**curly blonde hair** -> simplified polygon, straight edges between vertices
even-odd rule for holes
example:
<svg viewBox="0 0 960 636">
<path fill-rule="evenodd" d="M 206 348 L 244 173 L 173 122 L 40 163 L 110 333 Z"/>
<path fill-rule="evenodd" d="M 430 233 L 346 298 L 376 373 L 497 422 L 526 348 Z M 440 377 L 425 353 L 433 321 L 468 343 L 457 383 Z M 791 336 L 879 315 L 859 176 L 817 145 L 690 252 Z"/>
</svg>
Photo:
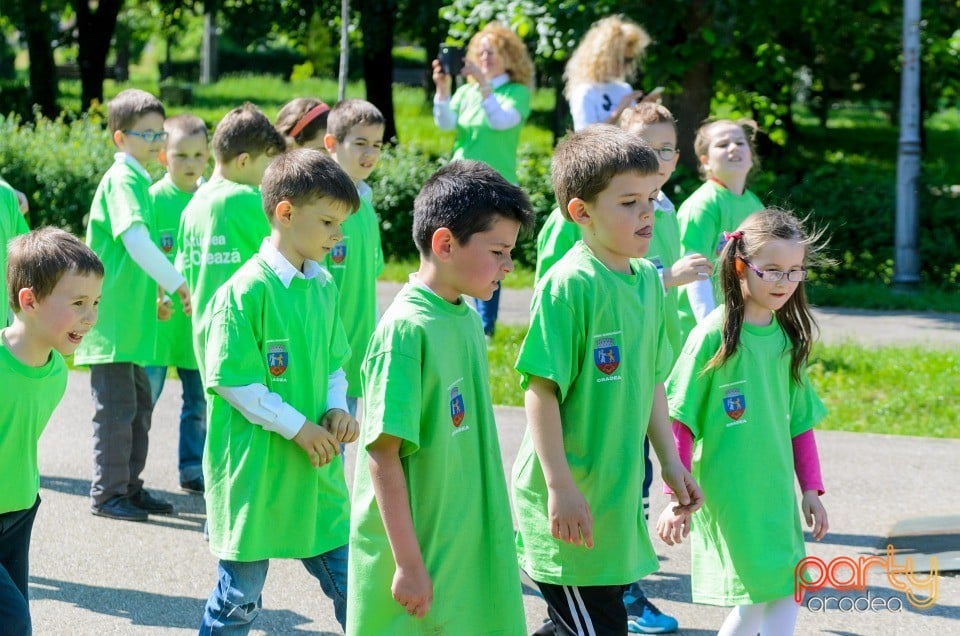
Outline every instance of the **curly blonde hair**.
<svg viewBox="0 0 960 636">
<path fill-rule="evenodd" d="M 639 24 L 621 15 L 615 15 L 595 22 L 584 36 L 567 63 L 564 74 L 565 85 L 564 94 L 569 100 L 572 88 L 579 84 L 588 84 L 612 81 L 623 81 L 632 77 L 646 48 L 651 42 L 650 36 Z"/>
<path fill-rule="evenodd" d="M 491 22 L 473 36 L 470 41 L 467 49 L 466 58 L 479 66 L 479 52 L 480 42 L 483 37 L 488 37 L 498 56 L 502 59 L 507 73 L 511 81 L 532 88 L 534 71 L 534 65 L 527 48 L 519 37 L 509 27 L 497 22 Z"/>
</svg>

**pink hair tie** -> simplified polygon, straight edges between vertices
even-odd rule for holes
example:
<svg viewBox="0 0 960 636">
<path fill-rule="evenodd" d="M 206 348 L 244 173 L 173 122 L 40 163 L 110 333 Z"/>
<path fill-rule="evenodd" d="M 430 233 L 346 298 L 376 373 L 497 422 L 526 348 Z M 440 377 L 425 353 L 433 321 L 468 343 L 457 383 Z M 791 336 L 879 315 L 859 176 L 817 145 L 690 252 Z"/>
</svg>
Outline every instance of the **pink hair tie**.
<svg viewBox="0 0 960 636">
<path fill-rule="evenodd" d="M 320 103 L 309 110 L 303 116 L 290 131 L 289 136 L 294 139 L 298 134 L 304 130 L 306 126 L 320 116 L 330 111 L 330 107 L 321 101 Z"/>
<path fill-rule="evenodd" d="M 725 241 L 736 240 L 742 239 L 743 235 L 742 231 L 737 230 L 731 233 L 724 232 L 723 234 Z"/>
</svg>

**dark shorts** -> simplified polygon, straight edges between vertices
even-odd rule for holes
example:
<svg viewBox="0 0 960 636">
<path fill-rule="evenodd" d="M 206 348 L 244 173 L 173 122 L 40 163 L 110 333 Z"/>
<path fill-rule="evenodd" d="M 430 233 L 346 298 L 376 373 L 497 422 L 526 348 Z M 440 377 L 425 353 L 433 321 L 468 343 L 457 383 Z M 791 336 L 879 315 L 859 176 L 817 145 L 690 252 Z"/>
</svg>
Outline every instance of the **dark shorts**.
<svg viewBox="0 0 960 636">
<path fill-rule="evenodd" d="M 627 632 L 627 614 L 623 602 L 624 585 L 604 586 L 567 586 L 536 582 L 548 606 L 548 614 L 554 625 L 553 633 L 559 636 L 624 636 Z"/>
</svg>

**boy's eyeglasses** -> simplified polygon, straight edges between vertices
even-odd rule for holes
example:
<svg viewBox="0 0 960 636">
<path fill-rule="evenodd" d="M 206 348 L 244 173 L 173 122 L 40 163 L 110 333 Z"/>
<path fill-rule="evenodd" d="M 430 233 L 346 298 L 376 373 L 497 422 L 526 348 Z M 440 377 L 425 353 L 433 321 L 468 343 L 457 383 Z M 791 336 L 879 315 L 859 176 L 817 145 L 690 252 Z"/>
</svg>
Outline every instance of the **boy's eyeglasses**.
<svg viewBox="0 0 960 636">
<path fill-rule="evenodd" d="M 144 131 L 122 130 L 124 134 L 139 138 L 148 143 L 151 143 L 159 141 L 165 141 L 168 135 L 168 133 L 164 131 L 157 132 L 149 131 Z"/>
<path fill-rule="evenodd" d="M 676 149 L 669 146 L 665 146 L 661 148 L 654 148 L 653 150 L 662 161 L 667 162 L 671 161 L 674 157 L 676 153 Z"/>
<path fill-rule="evenodd" d="M 787 272 L 776 270 L 761 270 L 745 259 L 739 259 L 745 263 L 748 267 L 756 273 L 760 279 L 769 282 L 777 282 L 781 280 L 786 276 L 787 280 L 791 282 L 801 282 L 806 280 L 809 272 L 805 269 L 798 269 Z"/>
</svg>

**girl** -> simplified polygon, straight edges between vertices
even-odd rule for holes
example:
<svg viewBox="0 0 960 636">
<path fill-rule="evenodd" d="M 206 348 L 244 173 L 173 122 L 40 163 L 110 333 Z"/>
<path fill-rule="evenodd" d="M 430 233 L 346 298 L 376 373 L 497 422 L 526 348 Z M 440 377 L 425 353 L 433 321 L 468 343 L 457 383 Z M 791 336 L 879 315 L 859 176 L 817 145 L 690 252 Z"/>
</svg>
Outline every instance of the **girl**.
<svg viewBox="0 0 960 636">
<path fill-rule="evenodd" d="M 276 130 L 282 134 L 286 140 L 288 149 L 299 148 L 310 148 L 326 152 L 323 140 L 326 133 L 327 123 L 330 107 L 319 99 L 311 98 L 295 98 L 284 105 L 279 112 L 274 126 Z"/>
<path fill-rule="evenodd" d="M 611 16 L 594 23 L 585 35 L 567 63 L 564 75 L 565 83 L 564 95 L 568 100 L 575 130 L 580 130 L 587 125 L 595 123 L 607 123 L 616 125 L 622 112 L 643 96 L 643 91 L 634 91 L 627 81 L 633 77 L 640 59 L 651 40 L 649 36 L 641 26 L 622 16 Z M 648 98 L 656 99 L 657 95 L 651 94 Z"/>
<path fill-rule="evenodd" d="M 756 123 L 751 120 L 742 119 L 737 121 L 721 120 L 706 123 L 699 128 L 694 141 L 694 151 L 699 159 L 701 172 L 706 182 L 683 203 L 677 213 L 683 252 L 704 254 L 714 263 L 724 246 L 724 232 L 733 232 L 748 215 L 763 208 L 757 196 L 746 188 L 747 179 L 755 165 L 752 145 L 757 130 Z M 707 277 L 681 288 L 678 299 L 683 339 L 689 334 L 693 327 L 715 308 L 719 287 Z"/>
<path fill-rule="evenodd" d="M 824 492 L 812 429 L 827 413 L 809 383 L 805 369 L 815 326 L 804 294 L 805 266 L 816 251 L 820 233 L 808 235 L 795 217 L 783 210 L 767 209 L 748 217 L 729 237 L 719 260 L 724 303 L 694 329 L 666 385 L 681 460 L 693 460 L 692 474 L 703 487 L 705 503 L 695 519 L 673 513 L 672 504 L 660 516 L 657 533 L 671 546 L 691 531 L 692 593 L 694 602 L 736 606 L 720 629 L 719 636 L 793 634 L 799 606 L 793 599 L 794 569 L 806 552 L 795 500 L 791 467 L 795 468 L 802 489 L 802 511 L 816 541 L 828 531 L 827 516 L 818 496 Z"/>
</svg>

